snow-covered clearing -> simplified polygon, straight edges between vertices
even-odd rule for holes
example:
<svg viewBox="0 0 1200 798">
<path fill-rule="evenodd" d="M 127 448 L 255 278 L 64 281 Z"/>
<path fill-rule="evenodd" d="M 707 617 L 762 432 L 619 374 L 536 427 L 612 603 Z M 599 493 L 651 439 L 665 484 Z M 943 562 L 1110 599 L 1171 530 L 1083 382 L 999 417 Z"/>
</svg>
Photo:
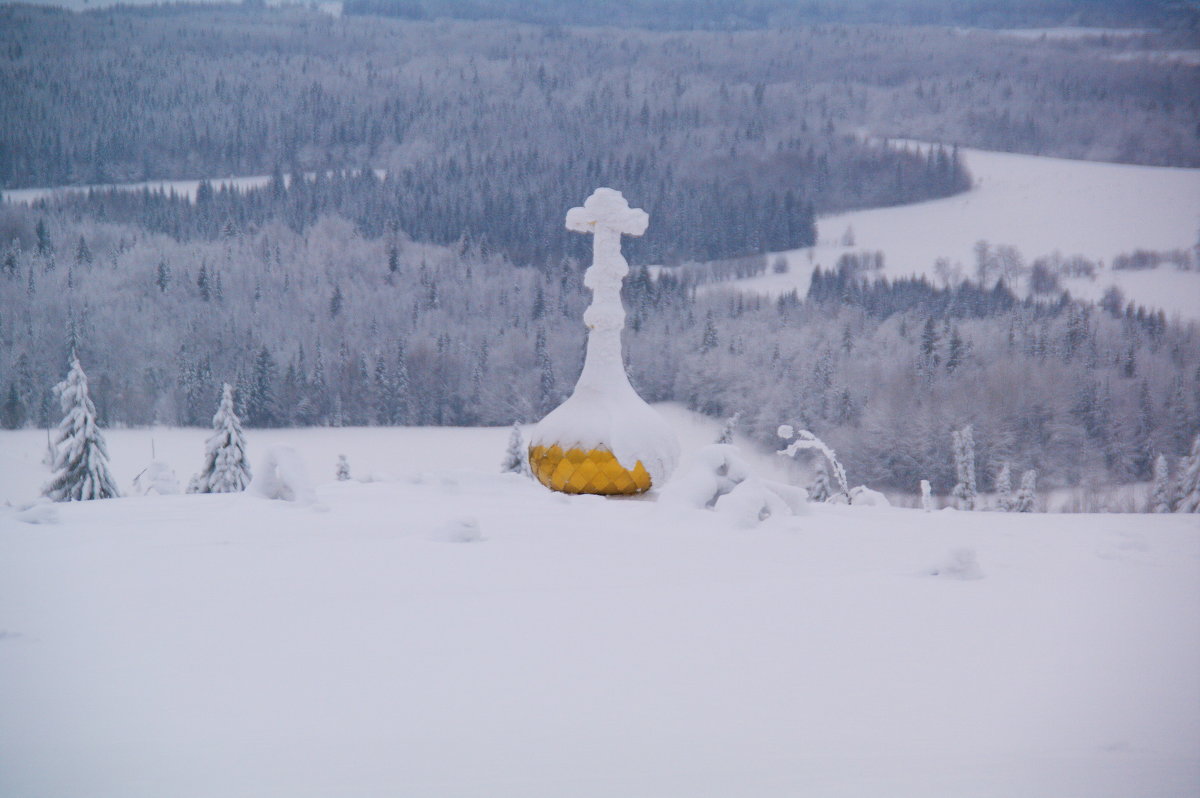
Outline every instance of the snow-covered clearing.
<svg viewBox="0 0 1200 798">
<path fill-rule="evenodd" d="M 974 276 L 974 245 L 982 239 L 992 245 L 1015 245 L 1026 262 L 1058 252 L 1065 257 L 1078 255 L 1110 266 L 1115 256 L 1141 249 L 1155 251 L 1190 250 L 1200 237 L 1200 170 L 1102 163 L 964 149 L 961 153 L 977 184 L 971 191 L 955 197 L 909 205 L 836 214 L 818 219 L 819 245 L 788 252 L 789 273 L 767 275 L 738 283 L 738 287 L 775 294 L 797 289 L 806 293 L 813 267 L 833 268 L 843 253 L 883 251 L 885 259 L 884 275 L 890 278 L 922 273 L 936 280 L 935 263 L 942 257 L 968 277 Z M 1146 271 L 1101 271 L 1095 280 L 1070 279 L 1063 285 L 1079 298 L 1099 299 L 1110 284 L 1119 286 L 1128 299 L 1190 319 L 1200 318 L 1200 272 L 1181 272 L 1169 265 Z M 853 246 L 842 245 L 850 230 Z"/>
<path fill-rule="evenodd" d="M 29 796 L 584 796 L 1191 796 L 1200 791 L 1200 534 L 1195 516 L 1011 515 L 824 506 L 738 530 L 717 513 L 660 505 L 650 497 L 620 500 L 554 495 L 525 478 L 497 473 L 510 430 L 424 429 L 249 430 L 252 463 L 273 445 L 293 446 L 316 484 L 316 501 L 302 506 L 247 494 L 152 496 L 40 507 L 23 515 L 0 508 L 0 795 Z M 0 432 L 0 495 L 18 502 L 37 493 L 44 432 Z M 154 430 L 155 454 L 185 481 L 200 463 L 206 430 Z M 115 474 L 123 490 L 150 457 L 150 430 L 107 431 Z M 689 451 L 715 438 L 719 425 L 661 407 Z M 333 481 L 338 453 L 346 454 L 356 477 L 375 472 L 379 482 Z M 783 459 L 746 451 L 768 477 Z"/>
</svg>

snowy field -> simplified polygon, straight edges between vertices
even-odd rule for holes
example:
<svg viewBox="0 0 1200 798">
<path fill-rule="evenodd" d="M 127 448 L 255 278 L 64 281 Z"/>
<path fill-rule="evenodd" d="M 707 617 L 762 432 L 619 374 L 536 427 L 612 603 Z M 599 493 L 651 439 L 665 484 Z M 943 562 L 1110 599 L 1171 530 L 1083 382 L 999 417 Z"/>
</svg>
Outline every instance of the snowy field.
<svg viewBox="0 0 1200 798">
<path fill-rule="evenodd" d="M 496 474 L 509 431 L 448 429 L 249 431 L 251 461 L 271 442 L 295 446 L 316 482 L 317 503 L 305 506 L 238 495 L 140 497 L 0 512 L 0 796 L 520 796 L 1047 796 L 1196 796 L 1200 791 L 1200 532 L 1196 516 L 1012 515 L 825 506 L 744 529 L 709 511 L 669 507 L 651 497 L 620 500 L 554 495 L 520 476 Z M 154 452 L 185 480 L 201 461 L 204 430 L 116 430 L 107 432 L 117 480 L 124 490 Z M 24 502 L 38 492 L 44 432 L 0 432 L 0 501 Z M 717 425 L 668 409 L 687 451 L 715 438 Z M 375 482 L 332 481 L 337 454 Z M 752 464 L 765 473 L 780 463 L 760 453 Z"/>
<path fill-rule="evenodd" d="M 892 278 L 922 273 L 936 280 L 935 262 L 943 257 L 969 277 L 974 275 L 976 241 L 1017 247 L 1027 265 L 1037 258 L 1058 252 L 1065 257 L 1080 255 L 1110 266 L 1115 256 L 1139 249 L 1159 251 L 1187 250 L 1197 245 L 1200 234 L 1200 170 L 1113 164 L 963 149 L 962 155 L 977 184 L 971 191 L 954 197 L 916 204 L 831 215 L 818 219 L 819 245 L 786 253 L 790 269 L 785 275 L 770 274 L 739 283 L 739 287 L 775 294 L 794 289 L 806 293 L 813 267 L 833 268 L 843 253 L 883 251 L 885 255 L 884 275 Z M 1189 319 L 1200 319 L 1200 272 L 1180 272 L 1170 265 L 1147 271 L 1102 271 L 1095 280 L 1075 279 L 1064 281 L 1064 287 L 1080 298 L 1098 300 L 1109 285 L 1117 285 L 1129 299 Z M 852 231 L 854 246 L 842 246 L 847 231 Z"/>
</svg>

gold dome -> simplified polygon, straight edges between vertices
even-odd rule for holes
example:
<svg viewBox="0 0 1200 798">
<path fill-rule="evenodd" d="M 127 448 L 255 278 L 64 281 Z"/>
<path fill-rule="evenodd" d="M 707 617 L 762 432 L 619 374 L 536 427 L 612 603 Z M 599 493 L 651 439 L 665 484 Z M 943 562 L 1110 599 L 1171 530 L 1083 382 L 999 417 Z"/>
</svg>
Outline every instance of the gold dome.
<svg viewBox="0 0 1200 798">
<path fill-rule="evenodd" d="M 583 493 L 605 495 L 633 495 L 645 492 L 651 487 L 651 479 L 641 460 L 637 461 L 632 470 L 624 468 L 610 450 L 598 448 L 587 450 L 572 448 L 564 452 L 559 445 L 547 446 L 531 446 L 529 450 L 529 462 L 535 477 L 545 486 L 553 490 L 573 494 Z"/>
</svg>

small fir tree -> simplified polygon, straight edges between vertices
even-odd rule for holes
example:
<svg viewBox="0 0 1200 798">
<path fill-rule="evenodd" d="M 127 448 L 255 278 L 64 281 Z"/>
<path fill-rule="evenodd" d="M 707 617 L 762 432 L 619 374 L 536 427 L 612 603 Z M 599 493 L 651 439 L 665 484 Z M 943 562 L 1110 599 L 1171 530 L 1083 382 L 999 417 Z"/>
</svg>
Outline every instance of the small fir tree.
<svg viewBox="0 0 1200 798">
<path fill-rule="evenodd" d="M 528 454 L 519 425 L 514 423 L 511 432 L 501 469 L 503 473 L 515 473 L 530 476 L 531 472 L 528 461 Z"/>
<path fill-rule="evenodd" d="M 1013 511 L 1025 513 L 1033 512 L 1036 501 L 1036 490 L 1037 470 L 1030 469 L 1024 472 L 1019 490 L 1013 505 Z"/>
<path fill-rule="evenodd" d="M 59 425 L 51 445 L 53 477 L 43 490 L 44 495 L 54 501 L 77 501 L 110 498 L 120 495 L 108 467 L 108 457 L 105 443 L 97 427 L 95 407 L 89 396 L 87 378 L 81 367 L 78 358 L 72 355 L 70 370 L 65 380 L 54 387 L 65 416 Z"/>
<path fill-rule="evenodd" d="M 995 484 L 997 496 L 997 509 L 1004 512 L 1008 512 L 1012 510 L 1013 500 L 1011 481 L 1011 474 L 1009 465 L 1006 461 L 1002 466 L 995 480 Z"/>
<path fill-rule="evenodd" d="M 929 481 L 924 479 L 920 481 L 921 501 L 922 510 L 930 513 L 933 509 L 933 502 L 931 486 Z"/>
<path fill-rule="evenodd" d="M 222 396 L 218 410 L 213 419 L 213 432 L 206 444 L 205 462 L 201 472 L 194 476 L 188 488 L 188 493 L 229 493 L 243 491 L 250 482 L 251 471 L 246 454 L 246 445 L 240 421 L 234 411 L 233 387 L 225 382 L 222 391 Z"/>
<path fill-rule="evenodd" d="M 716 442 L 719 444 L 732 444 L 735 430 L 740 417 L 740 413 L 735 413 L 726 420 L 719 437 Z"/>
<path fill-rule="evenodd" d="M 1150 505 L 1151 512 L 1158 513 L 1171 513 L 1175 503 L 1169 473 L 1169 465 L 1166 456 L 1160 453 L 1154 464 L 1154 485 Z"/>
<path fill-rule="evenodd" d="M 351 473 L 349 464 L 346 455 L 339 454 L 336 470 L 336 477 L 338 481 L 347 481 L 351 479 Z"/>
<path fill-rule="evenodd" d="M 1193 442 L 1190 455 L 1185 461 L 1179 483 L 1177 512 L 1193 513 L 1200 512 L 1200 435 L 1197 435 Z"/>
<path fill-rule="evenodd" d="M 819 459 L 817 463 L 813 481 L 808 489 L 808 498 L 810 502 L 826 502 L 833 494 L 833 490 L 831 485 L 827 468 L 824 459 Z"/>
<path fill-rule="evenodd" d="M 973 431 L 970 424 L 959 431 L 954 431 L 952 436 L 957 482 L 952 491 L 957 509 L 969 511 L 975 509 L 976 494 L 975 459 L 973 436 Z"/>
</svg>

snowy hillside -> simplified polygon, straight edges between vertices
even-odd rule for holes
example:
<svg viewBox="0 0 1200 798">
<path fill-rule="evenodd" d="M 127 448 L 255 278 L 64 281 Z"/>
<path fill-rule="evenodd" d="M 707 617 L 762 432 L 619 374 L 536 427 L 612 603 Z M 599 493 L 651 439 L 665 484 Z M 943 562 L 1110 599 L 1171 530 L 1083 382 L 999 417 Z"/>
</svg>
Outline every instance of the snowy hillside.
<svg viewBox="0 0 1200 798">
<path fill-rule="evenodd" d="M 0 791 L 2 795 L 173 796 L 255 795 L 586 796 L 1186 796 L 1200 789 L 1200 533 L 1194 516 L 1052 516 L 820 506 L 746 530 L 709 511 L 664 506 L 653 499 L 612 500 L 551 494 L 525 478 L 497 473 L 508 430 L 324 429 L 248 433 L 253 461 L 270 442 L 294 445 L 317 483 L 316 503 L 305 507 L 246 494 L 125 498 L 0 512 Z M 28 500 L 44 476 L 38 432 L 0 433 L 2 498 Z M 203 430 L 155 430 L 155 452 L 185 480 L 202 455 Z M 150 431 L 108 432 L 115 471 L 123 489 L 150 457 Z M 690 449 L 713 438 L 717 428 L 680 411 L 667 413 Z M 332 481 L 337 453 L 346 453 L 356 477 L 375 473 L 379 482 Z M 765 471 L 778 465 L 763 454 L 752 465 Z"/>
<path fill-rule="evenodd" d="M 814 266 L 833 269 L 842 253 L 883 251 L 886 260 L 883 274 L 891 278 L 923 273 L 936 280 L 935 263 L 942 257 L 968 277 L 974 276 L 974 247 L 977 241 L 1017 247 L 1027 266 L 1033 259 L 1058 253 L 1067 258 L 1076 255 L 1110 266 L 1116 256 L 1139 250 L 1187 250 L 1195 246 L 1200 232 L 1200 170 L 1101 163 L 966 149 L 961 154 L 977 185 L 961 196 L 911 205 L 831 215 L 818 220 L 819 246 L 785 253 L 790 267 L 788 274 L 771 274 L 741 283 L 744 287 L 776 294 L 797 288 L 804 293 Z M 1129 300 L 1188 318 L 1200 318 L 1200 272 L 1182 273 L 1167 265 L 1148 271 L 1102 271 L 1095 280 L 1075 279 L 1063 283 L 1076 297 L 1098 300 L 1109 285 L 1118 285 Z"/>
</svg>

